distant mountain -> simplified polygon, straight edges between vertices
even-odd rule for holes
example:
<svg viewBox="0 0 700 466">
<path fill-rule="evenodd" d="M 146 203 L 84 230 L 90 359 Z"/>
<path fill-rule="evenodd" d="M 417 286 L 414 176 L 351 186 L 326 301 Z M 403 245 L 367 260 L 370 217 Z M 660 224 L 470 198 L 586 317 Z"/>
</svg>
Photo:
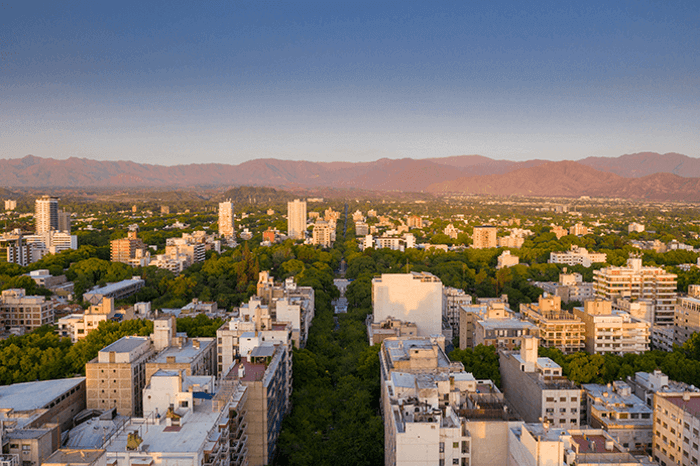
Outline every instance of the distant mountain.
<svg viewBox="0 0 700 466">
<path fill-rule="evenodd" d="M 700 175 L 700 160 L 679 154 L 639 153 L 613 158 L 591 157 L 578 161 L 551 162 L 537 159 L 520 162 L 493 159 L 477 155 L 468 155 L 427 159 L 384 159 L 363 163 L 335 162 L 328 163 L 269 159 L 256 159 L 236 165 L 220 164 L 198 164 L 163 166 L 124 161 L 97 161 L 79 158 L 60 160 L 30 156 L 19 159 L 0 160 L 0 186 L 21 188 L 126 187 L 175 188 L 205 186 L 263 186 L 288 189 L 302 188 L 311 189 L 321 188 L 440 193 L 447 192 L 507 195 L 628 197 L 665 200 L 696 200 Z"/>
<path fill-rule="evenodd" d="M 614 173 L 627 178 L 638 178 L 660 173 L 669 173 L 684 177 L 693 178 L 700 178 L 700 159 L 693 158 L 677 153 L 660 154 L 651 152 L 627 154 L 618 157 L 590 157 L 580 160 L 579 163 L 589 166 L 598 170 Z"/>
<path fill-rule="evenodd" d="M 466 194 L 475 194 L 533 196 L 570 197 L 589 196 L 594 197 L 639 199 L 659 201 L 679 201 L 700 202 L 700 178 L 686 178 L 668 173 L 658 173 L 640 178 L 625 178 L 616 174 L 597 170 L 578 162 L 564 161 L 560 162 L 549 162 L 533 167 L 526 167 L 506 174 L 498 175 L 467 177 L 431 185 L 427 191 L 437 194 L 457 193 Z"/>
</svg>

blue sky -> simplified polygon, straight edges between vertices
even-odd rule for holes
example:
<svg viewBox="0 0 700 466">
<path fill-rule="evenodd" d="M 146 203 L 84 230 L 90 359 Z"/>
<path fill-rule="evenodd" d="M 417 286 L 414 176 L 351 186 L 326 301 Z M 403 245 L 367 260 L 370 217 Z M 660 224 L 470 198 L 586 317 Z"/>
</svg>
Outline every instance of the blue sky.
<svg viewBox="0 0 700 466">
<path fill-rule="evenodd" d="M 632 2 L 494 1 L 490 2 L 332 1 L 238 1 L 0 2 L 0 158 L 17 158 L 28 154 L 55 158 L 80 157 L 164 164 L 213 162 L 234 163 L 261 157 L 321 161 L 358 161 L 406 157 L 417 158 L 472 154 L 508 159 L 577 159 L 592 155 L 615 156 L 639 151 L 678 152 L 700 158 L 700 2 Z"/>
</svg>

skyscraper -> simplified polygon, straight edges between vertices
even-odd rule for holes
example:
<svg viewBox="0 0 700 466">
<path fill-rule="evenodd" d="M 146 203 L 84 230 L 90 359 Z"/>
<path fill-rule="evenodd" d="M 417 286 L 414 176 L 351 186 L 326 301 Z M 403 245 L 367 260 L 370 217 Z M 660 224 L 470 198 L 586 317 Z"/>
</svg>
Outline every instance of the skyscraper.
<svg viewBox="0 0 700 466">
<path fill-rule="evenodd" d="M 305 239 L 307 211 L 306 201 L 301 201 L 298 199 L 288 203 L 288 237 L 294 239 Z"/>
<path fill-rule="evenodd" d="M 35 211 L 36 233 L 41 234 L 53 230 L 58 230 L 58 198 L 46 195 L 45 195 L 35 201 Z"/>
<path fill-rule="evenodd" d="M 234 237 L 235 233 L 234 225 L 233 204 L 229 198 L 227 201 L 219 203 L 219 219 L 218 223 L 219 227 L 219 234 L 224 237 L 229 238 Z"/>
</svg>

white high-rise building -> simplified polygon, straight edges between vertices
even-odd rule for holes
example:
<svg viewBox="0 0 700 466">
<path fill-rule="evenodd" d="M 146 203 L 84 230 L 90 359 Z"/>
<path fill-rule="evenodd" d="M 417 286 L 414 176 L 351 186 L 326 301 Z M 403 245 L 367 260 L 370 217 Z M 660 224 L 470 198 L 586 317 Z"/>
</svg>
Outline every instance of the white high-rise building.
<svg viewBox="0 0 700 466">
<path fill-rule="evenodd" d="M 230 238 L 234 237 L 235 233 L 234 223 L 233 204 L 229 198 L 227 201 L 219 203 L 219 219 L 218 223 L 219 229 L 219 234 L 224 237 Z"/>
<path fill-rule="evenodd" d="M 288 203 L 288 237 L 294 239 L 305 239 L 307 211 L 306 201 L 302 201 L 297 199 Z"/>
<path fill-rule="evenodd" d="M 35 211 L 36 233 L 40 234 L 58 229 L 58 198 L 46 195 L 36 200 L 35 205 Z"/>
</svg>

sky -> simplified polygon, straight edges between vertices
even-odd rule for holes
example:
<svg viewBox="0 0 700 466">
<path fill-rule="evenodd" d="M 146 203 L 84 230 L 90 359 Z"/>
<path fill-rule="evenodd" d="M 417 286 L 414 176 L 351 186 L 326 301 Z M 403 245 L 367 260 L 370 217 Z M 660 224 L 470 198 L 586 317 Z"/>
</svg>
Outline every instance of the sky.
<svg viewBox="0 0 700 466">
<path fill-rule="evenodd" d="M 384 158 L 419 158 L 474 154 L 508 160 L 574 160 L 590 156 L 613 156 L 644 151 L 677 152 L 700 158 L 700 1 L 488 1 L 275 1 L 127 1 L 0 1 L 0 158 L 38 157 L 122 160 L 168 165 L 211 162 L 236 164 L 258 158 L 322 161 L 369 161 Z"/>
</svg>

